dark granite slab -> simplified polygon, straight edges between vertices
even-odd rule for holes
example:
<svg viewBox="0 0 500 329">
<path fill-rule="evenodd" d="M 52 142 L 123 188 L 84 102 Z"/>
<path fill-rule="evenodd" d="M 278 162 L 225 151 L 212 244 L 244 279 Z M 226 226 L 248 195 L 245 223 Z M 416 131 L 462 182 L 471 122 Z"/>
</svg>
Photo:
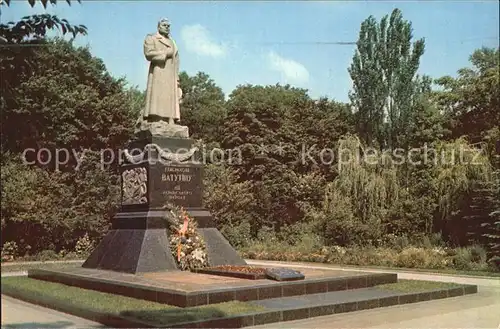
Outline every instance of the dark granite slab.
<svg viewBox="0 0 500 329">
<path fill-rule="evenodd" d="M 337 313 L 341 313 L 373 308 L 390 306 L 394 305 L 429 301 L 433 299 L 447 298 L 471 294 L 477 292 L 477 286 L 471 285 L 464 285 L 457 288 L 451 288 L 437 289 L 411 293 L 405 293 L 387 290 L 377 287 L 361 288 L 357 289 L 288 297 L 275 298 L 264 300 L 252 301 L 249 303 L 262 306 L 272 311 L 285 313 L 296 312 L 295 314 L 304 314 L 308 312 L 308 316 L 298 316 L 302 318 Z"/>
<path fill-rule="evenodd" d="M 283 309 L 296 308 L 313 307 L 329 305 L 355 302 L 367 300 L 378 299 L 388 297 L 397 296 L 399 293 L 380 290 L 376 288 L 362 288 L 362 289 L 338 291 L 316 294 L 268 299 L 266 300 L 252 301 L 251 303 L 263 306 L 272 310 Z"/>
<path fill-rule="evenodd" d="M 222 276 L 238 278 L 245 279 L 253 280 L 266 279 L 266 275 L 262 273 L 250 273 L 233 271 L 225 270 L 218 269 L 217 267 L 209 267 L 211 268 L 196 269 L 192 270 L 192 272 L 197 273 Z"/>
<path fill-rule="evenodd" d="M 121 229 L 109 231 L 98 246 L 83 264 L 82 268 L 107 270 L 134 274 L 136 273 L 166 271 L 178 271 L 177 266 L 170 250 L 170 245 L 166 230 L 163 227 L 158 229 Z"/>
<path fill-rule="evenodd" d="M 215 228 L 200 228 L 198 231 L 201 236 L 205 242 L 206 246 L 208 262 L 210 266 L 233 265 L 247 265 L 246 263 L 237 252 L 230 244 L 225 237 L 221 234 L 219 230 Z"/>
<path fill-rule="evenodd" d="M 320 291 L 327 292 L 326 288 L 331 287 L 337 290 L 347 290 L 347 281 L 355 277 L 365 277 L 365 282 L 369 276 L 382 278 L 373 281 L 386 283 L 397 282 L 397 274 L 362 273 L 356 272 L 352 273 L 331 271 L 304 271 L 306 279 L 299 281 L 287 281 L 279 282 L 272 280 L 249 280 L 223 277 L 179 271 L 150 273 L 139 275 L 85 268 L 77 268 L 75 269 L 47 270 L 28 270 L 28 276 L 32 278 L 55 282 L 100 291 L 184 307 L 218 303 L 225 301 L 239 300 L 243 301 L 268 299 L 272 298 L 304 295 Z M 329 284 L 335 281 L 339 284 Z"/>
<path fill-rule="evenodd" d="M 281 268 L 268 268 L 266 271 L 266 275 L 271 279 L 279 281 L 289 281 L 302 280 L 306 277 L 300 272 L 292 269 L 279 267 Z"/>
</svg>

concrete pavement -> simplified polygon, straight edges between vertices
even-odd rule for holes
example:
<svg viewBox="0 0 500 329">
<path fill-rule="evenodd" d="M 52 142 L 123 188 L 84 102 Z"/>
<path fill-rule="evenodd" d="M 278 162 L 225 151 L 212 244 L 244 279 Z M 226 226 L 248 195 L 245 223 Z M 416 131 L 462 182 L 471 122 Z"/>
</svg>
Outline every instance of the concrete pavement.
<svg viewBox="0 0 500 329">
<path fill-rule="evenodd" d="M 3 273 L 2 272 L 1 277 L 10 277 L 23 276 L 27 276 L 28 274 L 28 272 L 26 271 L 16 271 L 14 272 L 9 272 Z"/>
<path fill-rule="evenodd" d="M 87 328 L 105 328 L 101 324 L 50 309 L 31 304 L 3 295 L 1 297 L 1 324 L 2 328 Z"/>
</svg>

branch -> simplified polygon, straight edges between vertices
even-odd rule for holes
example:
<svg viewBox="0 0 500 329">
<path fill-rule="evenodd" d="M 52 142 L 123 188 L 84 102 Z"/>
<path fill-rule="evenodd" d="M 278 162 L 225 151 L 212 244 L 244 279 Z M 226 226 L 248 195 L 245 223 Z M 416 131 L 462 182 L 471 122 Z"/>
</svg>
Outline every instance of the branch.
<svg viewBox="0 0 500 329">
<path fill-rule="evenodd" d="M 32 7 L 34 7 L 37 2 L 40 2 L 44 8 L 45 9 L 46 9 L 48 4 L 55 5 L 57 4 L 57 0 L 38 0 L 40 1 L 34 0 L 28 0 L 29 5 Z M 11 0 L 3 0 L 3 4 L 4 2 L 7 6 L 11 6 L 10 5 Z M 66 0 L 66 3 L 71 6 L 71 2 L 72 0 Z M 81 0 L 73 0 L 74 3 L 75 1 L 81 4 Z"/>
</svg>

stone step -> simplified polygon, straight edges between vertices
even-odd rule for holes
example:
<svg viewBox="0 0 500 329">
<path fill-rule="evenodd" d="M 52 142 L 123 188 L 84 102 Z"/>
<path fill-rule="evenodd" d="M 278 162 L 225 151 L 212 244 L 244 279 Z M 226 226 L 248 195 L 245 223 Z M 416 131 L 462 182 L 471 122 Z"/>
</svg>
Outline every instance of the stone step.
<svg viewBox="0 0 500 329">
<path fill-rule="evenodd" d="M 382 287 L 374 287 L 314 294 L 300 296 L 276 298 L 249 302 L 266 307 L 271 315 L 276 318 L 271 322 L 284 321 L 289 321 L 307 318 L 334 314 L 339 313 L 352 312 L 367 309 L 397 305 L 402 304 L 413 303 L 477 293 L 477 286 L 473 285 L 461 285 L 457 287 L 438 289 L 409 293 L 398 292 L 385 289 Z M 254 320 L 254 326 L 262 323 L 257 323 L 257 316 Z"/>
</svg>

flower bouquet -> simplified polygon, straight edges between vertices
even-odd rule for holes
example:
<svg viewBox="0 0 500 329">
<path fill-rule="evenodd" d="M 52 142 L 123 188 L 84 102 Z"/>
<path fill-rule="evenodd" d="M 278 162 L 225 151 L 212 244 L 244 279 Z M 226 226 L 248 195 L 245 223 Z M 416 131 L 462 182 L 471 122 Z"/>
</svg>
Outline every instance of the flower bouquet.
<svg viewBox="0 0 500 329">
<path fill-rule="evenodd" d="M 197 231 L 197 222 L 188 214 L 184 208 L 171 205 L 167 205 L 166 207 L 169 211 L 167 217 L 170 242 L 170 246 L 178 267 L 183 271 L 197 269 L 207 267 L 208 263 L 206 251 L 206 246 L 204 241 Z"/>
</svg>

